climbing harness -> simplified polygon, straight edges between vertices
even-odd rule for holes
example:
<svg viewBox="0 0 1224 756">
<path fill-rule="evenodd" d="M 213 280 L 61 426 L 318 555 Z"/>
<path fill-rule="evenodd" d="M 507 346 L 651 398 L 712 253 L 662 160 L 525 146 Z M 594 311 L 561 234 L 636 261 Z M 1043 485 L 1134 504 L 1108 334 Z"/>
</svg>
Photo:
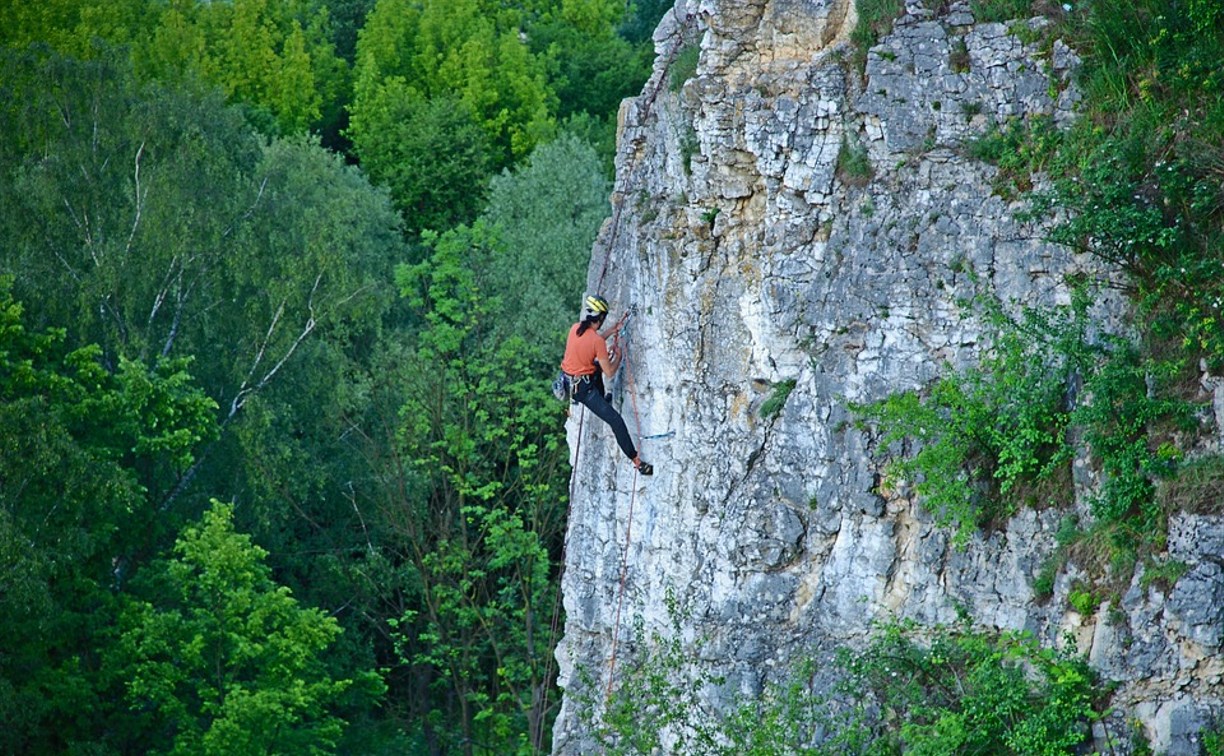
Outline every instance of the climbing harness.
<svg viewBox="0 0 1224 756">
<path fill-rule="evenodd" d="M 559 370 L 551 385 L 551 390 L 555 398 L 559 401 L 564 401 L 568 399 L 571 404 L 577 403 L 576 394 L 581 383 L 592 381 L 594 374 L 572 375 Z M 588 296 L 586 300 L 586 311 L 598 314 L 606 314 L 608 305 L 606 300 L 598 296 Z M 613 328 L 621 328 L 627 323 L 632 313 L 632 307 L 624 313 L 619 321 L 615 324 Z"/>
<path fill-rule="evenodd" d="M 568 400 L 571 404 L 577 403 L 576 394 L 581 383 L 591 381 L 591 375 L 575 376 L 559 371 L 557 376 L 552 383 L 552 393 L 558 401 L 564 401 Z"/>
</svg>

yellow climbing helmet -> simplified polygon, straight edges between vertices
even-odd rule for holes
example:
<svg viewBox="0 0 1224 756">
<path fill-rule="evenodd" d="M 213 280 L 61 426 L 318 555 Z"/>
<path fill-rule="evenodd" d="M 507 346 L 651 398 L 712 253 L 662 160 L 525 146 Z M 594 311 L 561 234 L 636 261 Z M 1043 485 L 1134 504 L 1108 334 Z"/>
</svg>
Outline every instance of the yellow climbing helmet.
<svg viewBox="0 0 1224 756">
<path fill-rule="evenodd" d="M 608 302 L 603 297 L 596 295 L 591 295 L 586 298 L 586 312 L 589 317 L 594 317 L 603 316 L 607 314 L 609 310 Z"/>
</svg>

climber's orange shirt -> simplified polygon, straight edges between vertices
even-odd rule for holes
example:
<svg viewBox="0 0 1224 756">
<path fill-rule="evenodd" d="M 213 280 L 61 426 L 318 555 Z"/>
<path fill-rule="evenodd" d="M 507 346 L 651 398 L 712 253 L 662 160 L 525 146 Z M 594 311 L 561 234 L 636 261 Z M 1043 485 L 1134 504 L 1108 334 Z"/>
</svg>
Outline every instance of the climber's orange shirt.
<svg viewBox="0 0 1224 756">
<path fill-rule="evenodd" d="M 564 356 L 560 366 L 562 371 L 570 375 L 593 375 L 596 371 L 595 361 L 599 360 L 601 367 L 610 364 L 606 341 L 594 327 L 588 327 L 580 337 L 577 332 L 580 324 L 576 323 L 569 331 Z"/>
</svg>

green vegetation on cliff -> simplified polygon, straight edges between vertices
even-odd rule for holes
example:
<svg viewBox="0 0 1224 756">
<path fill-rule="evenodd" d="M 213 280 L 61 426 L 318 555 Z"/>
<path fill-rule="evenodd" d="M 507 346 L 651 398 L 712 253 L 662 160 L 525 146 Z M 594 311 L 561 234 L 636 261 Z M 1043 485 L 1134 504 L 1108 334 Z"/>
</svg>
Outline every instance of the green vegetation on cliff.
<svg viewBox="0 0 1224 756">
<path fill-rule="evenodd" d="M 1150 559 L 1163 550 L 1168 514 L 1186 501 L 1199 499 L 1187 487 L 1216 485 L 1200 457 L 1187 458 L 1198 436 L 1212 431 L 1202 419 L 1211 399 L 1198 386 L 1201 369 L 1217 373 L 1224 364 L 1224 203 L 1218 164 L 1224 152 L 1224 78 L 1212 61 L 1224 48 L 1224 10 L 1211 3 L 1191 3 L 1175 9 L 1162 2 L 1139 2 L 1105 9 L 1091 3 L 1054 11 L 1043 36 L 1070 40 L 1086 59 L 1078 83 L 1086 96 L 1078 119 L 1067 131 L 1054 130 L 1047 119 L 1002 124 L 970 148 L 975 155 L 997 162 L 1008 196 L 1027 191 L 1037 217 L 1058 214 L 1052 240 L 1096 256 L 1123 272 L 1134 315 L 1130 337 L 1091 335 L 1086 318 L 1093 288 L 1109 282 L 1075 281 L 1076 302 L 1064 311 L 1027 311 L 1019 321 L 1009 320 L 985 291 L 976 302 L 993 326 L 991 351 L 978 368 L 945 376 L 924 392 L 899 395 L 859 412 L 880 426 L 885 445 L 908 439 L 918 442 L 916 454 L 895 459 L 892 472 L 914 483 L 920 498 L 942 523 L 955 527 L 962 543 L 975 528 L 995 522 L 1025 506 L 1070 506 L 1070 462 L 1081 449 L 1102 473 L 1088 525 L 1075 539 L 1102 547 L 1079 549 L 1095 559 L 1088 567 L 1104 593 L 1114 592 L 1140 558 Z M 1032 193 L 1031 172 L 1047 173 L 1052 188 Z"/>
</svg>

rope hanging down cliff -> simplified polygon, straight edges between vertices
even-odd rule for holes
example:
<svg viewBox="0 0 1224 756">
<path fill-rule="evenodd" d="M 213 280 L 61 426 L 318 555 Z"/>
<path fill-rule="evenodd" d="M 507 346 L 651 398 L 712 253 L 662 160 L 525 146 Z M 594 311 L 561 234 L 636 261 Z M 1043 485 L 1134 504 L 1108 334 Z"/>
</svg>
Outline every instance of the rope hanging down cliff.
<svg viewBox="0 0 1224 756">
<path fill-rule="evenodd" d="M 612 644 L 604 699 L 606 703 L 611 694 L 615 671 L 620 622 L 626 584 L 628 556 L 631 543 L 632 525 L 637 486 L 637 472 L 636 469 L 631 486 L 631 496 L 626 525 L 625 544 L 622 554 L 619 582 L 617 607 L 612 635 Z M 639 444 L 643 439 L 640 418 L 636 396 L 631 363 L 627 355 L 627 343 L 623 348 L 628 392 L 633 409 Z"/>
<path fill-rule="evenodd" d="M 615 673 L 616 656 L 627 575 L 628 555 L 632 538 L 632 527 L 637 485 L 637 468 L 631 486 L 631 496 L 626 525 L 625 542 L 622 554 L 617 603 L 605 693 L 605 704 L 610 696 Z M 657 83 L 643 104 L 638 124 L 644 124 L 668 77 L 672 65 L 683 46 L 684 22 L 689 19 L 680 20 L 678 11 L 674 6 L 671 12 L 676 18 L 663 65 Z M 605 246 L 604 256 L 596 288 L 602 290 L 612 251 L 616 245 L 624 203 L 625 190 L 614 192 L 615 203 L 609 238 Z M 633 409 L 639 444 L 648 438 L 666 437 L 671 434 L 658 434 L 649 437 L 643 436 L 631 365 L 626 344 L 622 349 L 630 398 Z M 634 151 L 624 174 L 628 179 L 634 175 L 639 152 Z M 632 312 L 630 308 L 622 319 L 626 320 Z M 573 472 L 576 479 L 577 470 Z"/>
<path fill-rule="evenodd" d="M 567 523 L 571 513 L 579 467 L 586 409 L 590 409 L 612 426 L 621 449 L 635 464 L 625 548 L 622 557 L 620 585 L 611 663 L 614 669 L 616 643 L 619 627 L 638 474 L 652 475 L 653 467 L 641 459 L 619 414 L 609 405 L 610 394 L 605 395 L 602 380 L 605 365 L 611 367 L 609 374 L 615 373 L 620 364 L 625 363 L 638 438 L 642 440 L 641 425 L 627 352 L 627 344 L 621 345 L 619 336 L 633 312 L 629 309 L 612 328 L 614 344 L 619 346 L 620 353 L 614 361 L 597 329 L 603 325 L 608 311 L 608 303 L 602 297 L 590 296 L 587 300 L 583 319 L 572 328 L 567 343 L 566 358 L 562 363 L 562 374 L 569 388 L 572 404 L 582 404 L 567 504 Z M 562 544 L 560 571 L 558 575 L 550 628 L 549 648 L 555 649 L 559 630 L 562 580 L 567 556 L 568 538 Z M 548 710 L 548 681 L 552 678 L 554 657 L 550 656 L 546 664 L 540 721 L 533 735 L 533 746 L 540 753 L 543 743 L 543 714 Z M 586 370 L 587 361 L 592 363 L 593 373 L 575 373 L 569 371 Z"/>
<path fill-rule="evenodd" d="M 688 17 L 681 19 L 678 10 L 673 6 L 674 25 L 658 80 L 644 100 L 639 122 L 644 123 L 668 78 L 672 65 L 683 46 L 683 33 Z M 627 560 L 631 537 L 633 510 L 635 503 L 638 468 L 635 467 L 622 561 L 616 617 L 614 622 L 613 645 L 609 662 L 608 685 L 604 696 L 610 695 L 611 683 L 615 669 L 616 647 L 627 572 Z M 627 187 L 614 192 L 614 208 L 609 238 L 604 247 L 604 256 L 595 290 L 602 290 L 608 269 L 611 253 L 616 246 Z M 568 532 L 563 540 L 556 592 L 550 627 L 549 649 L 556 649 L 560 623 L 561 589 L 567 558 Z M 536 732 L 533 745 L 536 752 L 541 752 L 543 747 L 543 720 L 548 710 L 548 698 L 555 657 L 553 653 L 547 661 L 539 727 Z M 584 410 L 579 416 L 578 439 L 575 445 L 575 468 L 571 474 L 566 522 L 569 522 L 578 473 L 585 416 Z M 632 372 L 626 360 L 630 394 L 640 444 L 646 437 L 642 437 L 640 419 L 632 379 Z M 636 152 L 629 162 L 624 173 L 628 180 L 635 173 L 637 158 Z M 628 318 L 629 310 L 621 320 Z"/>
<path fill-rule="evenodd" d="M 663 59 L 663 65 L 656 84 L 644 97 L 637 126 L 644 125 L 671 71 L 671 67 L 684 46 L 683 41 L 685 26 L 691 17 L 691 13 L 681 20 L 679 11 L 674 6 L 670 11 L 674 20 L 673 30 L 666 40 L 668 46 Z M 609 238 L 605 246 L 603 261 L 595 289 L 602 292 L 612 250 L 614 249 L 617 241 L 625 196 L 631 187 L 625 185 L 624 189 L 613 191 L 614 207 Z M 636 150 L 621 175 L 626 177 L 626 185 L 635 174 L 639 154 Z M 624 132 L 629 133 L 628 124 Z"/>
</svg>

